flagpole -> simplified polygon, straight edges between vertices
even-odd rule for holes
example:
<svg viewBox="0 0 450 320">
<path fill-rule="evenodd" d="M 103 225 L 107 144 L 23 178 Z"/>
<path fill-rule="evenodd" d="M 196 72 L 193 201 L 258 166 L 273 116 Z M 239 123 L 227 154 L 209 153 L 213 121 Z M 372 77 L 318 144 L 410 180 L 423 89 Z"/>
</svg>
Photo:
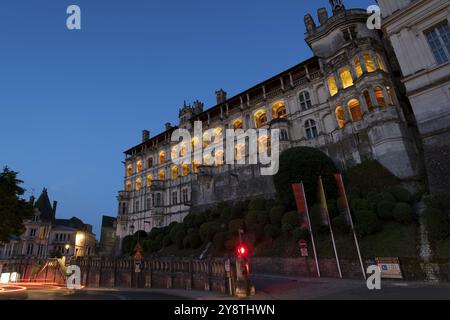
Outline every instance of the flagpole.
<svg viewBox="0 0 450 320">
<path fill-rule="evenodd" d="M 332 229 L 331 220 L 328 211 L 328 207 L 324 198 L 324 205 L 327 212 L 327 218 L 331 236 L 333 246 L 336 259 L 337 266 L 340 278 L 342 279 L 343 278 L 339 260 L 336 246 L 335 241 L 334 234 Z M 321 190 L 321 193 L 324 194 L 323 184 L 322 181 L 321 177 L 319 177 L 320 186 Z"/>
<path fill-rule="evenodd" d="M 367 278 L 364 268 L 364 264 L 363 263 L 359 245 L 359 241 L 358 241 L 353 221 L 346 194 L 345 186 L 344 185 L 341 174 L 338 174 L 339 179 L 342 189 L 343 193 L 342 196 L 344 199 L 348 212 L 348 216 L 351 226 L 358 255 L 360 264 L 364 279 L 366 280 Z"/>
<path fill-rule="evenodd" d="M 321 276 L 318 260 L 315 243 L 312 227 L 309 211 L 308 207 L 305 193 L 304 189 L 303 182 L 301 182 L 303 194 L 303 196 L 305 200 L 305 207 L 308 221 L 309 229 L 311 234 L 311 238 L 314 256 L 315 258 L 316 267 L 319 279 Z"/>
</svg>

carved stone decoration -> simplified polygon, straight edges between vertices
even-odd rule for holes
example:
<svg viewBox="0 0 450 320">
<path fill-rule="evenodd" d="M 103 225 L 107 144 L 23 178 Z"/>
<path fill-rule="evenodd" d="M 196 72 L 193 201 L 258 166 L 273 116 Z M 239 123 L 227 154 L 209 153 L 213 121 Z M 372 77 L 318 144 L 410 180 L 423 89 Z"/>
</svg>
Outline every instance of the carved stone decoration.
<svg viewBox="0 0 450 320">
<path fill-rule="evenodd" d="M 312 32 L 316 29 L 316 25 L 311 15 L 310 14 L 306 14 L 304 18 L 305 26 L 308 33 Z"/>
<path fill-rule="evenodd" d="M 320 25 L 322 25 L 326 23 L 328 19 L 328 13 L 326 9 L 327 8 L 319 8 L 317 12 L 318 12 L 318 17 Z"/>
</svg>

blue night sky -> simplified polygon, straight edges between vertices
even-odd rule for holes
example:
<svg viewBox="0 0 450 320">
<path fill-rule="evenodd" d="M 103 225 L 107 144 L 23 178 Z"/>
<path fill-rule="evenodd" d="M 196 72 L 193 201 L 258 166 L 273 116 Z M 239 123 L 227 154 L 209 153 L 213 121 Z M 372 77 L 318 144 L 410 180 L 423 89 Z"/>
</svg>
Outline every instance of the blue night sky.
<svg viewBox="0 0 450 320">
<path fill-rule="evenodd" d="M 153 135 L 162 131 L 165 122 L 177 123 L 178 111 L 184 100 L 191 102 L 198 99 L 204 102 L 206 107 L 214 106 L 216 89 L 222 88 L 232 96 L 310 57 L 312 53 L 303 40 L 304 29 L 303 16 L 310 11 L 315 18 L 317 8 L 323 6 L 330 8 L 327 1 L 287 0 L 283 1 L 241 0 L 216 1 L 206 0 L 185 1 L 113 0 L 2 0 L 0 4 L 0 117 L 0 167 L 6 165 L 19 172 L 29 197 L 33 188 L 37 197 L 45 186 L 49 189 L 50 198 L 59 202 L 57 217 L 66 218 L 76 216 L 93 225 L 98 237 L 102 214 L 116 216 L 116 192 L 123 189 L 123 151 L 140 142 L 142 129 L 149 129 Z M 66 27 L 66 9 L 71 4 L 78 4 L 82 11 L 82 31 L 69 31 Z M 347 1 L 346 7 L 366 7 L 375 1 Z"/>
</svg>

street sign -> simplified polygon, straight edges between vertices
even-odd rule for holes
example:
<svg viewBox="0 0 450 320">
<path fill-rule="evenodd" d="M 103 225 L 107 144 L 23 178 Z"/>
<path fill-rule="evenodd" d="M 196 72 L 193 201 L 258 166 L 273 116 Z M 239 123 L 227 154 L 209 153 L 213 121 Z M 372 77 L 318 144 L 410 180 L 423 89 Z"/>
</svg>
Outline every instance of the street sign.
<svg viewBox="0 0 450 320">
<path fill-rule="evenodd" d="M 134 251 L 133 259 L 136 260 L 142 260 L 143 258 L 143 250 L 140 244 L 138 242 L 135 247 L 133 253 Z"/>
<path fill-rule="evenodd" d="M 381 276 L 382 278 L 393 279 L 403 279 L 402 272 L 401 273 L 400 263 L 398 258 L 375 258 L 376 262 L 381 271 Z"/>
<path fill-rule="evenodd" d="M 308 251 L 307 242 L 304 240 L 300 240 L 299 243 L 300 250 L 302 258 L 303 257 L 308 257 L 309 253 L 308 255 Z"/>
<path fill-rule="evenodd" d="M 141 271 L 141 261 L 139 260 L 135 260 L 134 264 L 135 268 L 135 273 L 140 273 Z"/>
<path fill-rule="evenodd" d="M 231 272 L 231 264 L 230 259 L 229 259 L 225 261 L 225 271 L 227 272 Z"/>
</svg>

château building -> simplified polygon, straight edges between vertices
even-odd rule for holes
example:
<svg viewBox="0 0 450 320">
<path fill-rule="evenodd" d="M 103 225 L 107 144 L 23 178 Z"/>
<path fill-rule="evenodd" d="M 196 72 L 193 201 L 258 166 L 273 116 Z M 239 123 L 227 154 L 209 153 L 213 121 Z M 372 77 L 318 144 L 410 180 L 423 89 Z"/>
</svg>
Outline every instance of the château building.
<svg viewBox="0 0 450 320">
<path fill-rule="evenodd" d="M 341 0 L 331 0 L 332 15 L 324 8 L 318 9 L 318 22 L 309 13 L 304 19 L 306 29 L 305 40 L 313 52 L 312 57 L 232 97 L 228 97 L 222 89 L 216 92 L 217 104 L 205 110 L 203 102 L 195 101 L 191 106 L 185 103 L 179 111 L 179 121 L 177 125 L 166 124 L 165 131 L 152 137 L 148 131 L 143 131 L 141 143 L 125 151 L 124 190 L 118 193 L 118 209 L 117 236 L 121 239 L 137 230 L 149 231 L 155 227 L 165 226 L 175 221 L 180 222 L 192 208 L 203 208 L 224 201 L 235 201 L 257 197 L 272 197 L 275 193 L 272 177 L 261 175 L 259 165 L 223 164 L 224 151 L 215 152 L 215 165 L 208 165 L 208 158 L 201 163 L 175 165 L 173 159 L 179 156 L 176 142 L 171 142 L 171 135 L 178 127 L 192 131 L 194 121 L 201 121 L 204 129 L 213 129 L 216 137 L 221 138 L 225 129 L 252 129 L 256 128 L 279 129 L 280 150 L 301 146 L 318 148 L 331 157 L 338 167 L 344 170 L 360 163 L 366 159 L 376 159 L 398 177 L 413 184 L 421 174 L 421 164 L 414 123 L 408 102 L 403 99 L 402 88 L 395 76 L 398 72 L 395 59 L 379 30 L 369 30 L 366 25 L 368 15 L 365 9 L 346 9 Z M 236 158 L 248 158 L 250 152 L 247 146 L 236 145 Z M 268 136 L 258 136 L 258 153 L 270 147 Z M 200 143 L 206 146 L 216 141 L 207 139 L 199 140 L 194 137 L 192 145 Z"/>
</svg>

